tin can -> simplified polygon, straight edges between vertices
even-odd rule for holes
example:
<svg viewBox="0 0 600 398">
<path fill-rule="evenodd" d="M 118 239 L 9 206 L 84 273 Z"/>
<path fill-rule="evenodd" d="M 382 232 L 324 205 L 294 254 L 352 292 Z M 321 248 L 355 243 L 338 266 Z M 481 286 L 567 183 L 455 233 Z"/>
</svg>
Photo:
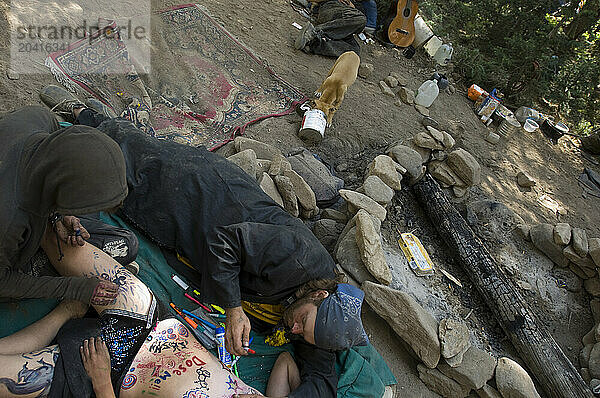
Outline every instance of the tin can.
<svg viewBox="0 0 600 398">
<path fill-rule="evenodd" d="M 318 109 L 310 109 L 304 113 L 300 130 L 298 134 L 300 138 L 311 143 L 317 144 L 323 139 L 325 130 L 327 123 L 326 116 L 324 112 Z"/>
</svg>

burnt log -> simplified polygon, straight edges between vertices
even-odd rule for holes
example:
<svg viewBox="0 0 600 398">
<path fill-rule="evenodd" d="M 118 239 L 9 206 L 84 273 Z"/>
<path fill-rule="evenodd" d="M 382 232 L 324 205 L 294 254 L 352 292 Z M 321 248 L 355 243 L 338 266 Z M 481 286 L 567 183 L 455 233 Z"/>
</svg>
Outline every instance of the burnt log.
<svg viewBox="0 0 600 398">
<path fill-rule="evenodd" d="M 459 261 L 480 293 L 530 371 L 547 397 L 566 398 L 593 397 L 592 393 L 575 368 L 563 352 L 547 329 L 541 324 L 533 311 L 512 282 L 491 256 L 483 243 L 474 233 L 461 215 L 452 205 L 435 180 L 428 173 L 422 180 L 413 186 L 415 194 L 442 238 Z"/>
</svg>

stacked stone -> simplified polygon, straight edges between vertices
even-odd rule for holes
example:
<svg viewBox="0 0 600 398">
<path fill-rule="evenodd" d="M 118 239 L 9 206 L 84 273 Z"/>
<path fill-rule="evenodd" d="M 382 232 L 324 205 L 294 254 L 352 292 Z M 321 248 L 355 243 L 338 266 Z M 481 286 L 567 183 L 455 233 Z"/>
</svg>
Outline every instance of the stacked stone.
<svg viewBox="0 0 600 398">
<path fill-rule="evenodd" d="M 228 148 L 221 152 L 230 161 L 237 165 L 257 180 L 264 192 L 291 214 L 296 217 L 300 216 L 307 219 L 316 216 L 319 210 L 317 206 L 315 194 L 303 178 L 293 170 L 290 164 L 278 149 L 268 144 L 243 137 L 236 137 L 233 144 L 228 144 Z"/>
<path fill-rule="evenodd" d="M 330 210 L 322 216 L 332 218 L 336 222 L 344 222 L 349 218 L 342 230 L 333 249 L 334 256 L 342 268 L 346 272 L 359 283 L 376 280 L 385 285 L 389 285 L 393 279 L 384 254 L 381 238 L 380 228 L 387 215 L 387 207 L 392 202 L 395 192 L 402 189 L 401 181 L 407 170 L 387 155 L 379 155 L 369 164 L 363 185 L 356 191 L 344 189 L 340 190 L 340 196 L 345 200 L 347 212 L 349 216 L 344 219 L 344 214 Z M 331 221 L 322 220 L 318 221 L 313 230 L 320 229 L 322 224 L 327 223 L 333 226 Z M 317 238 L 322 234 L 316 232 Z"/>
<path fill-rule="evenodd" d="M 397 94 L 401 99 L 403 98 L 401 93 L 405 93 L 405 90 L 411 91 L 404 87 L 408 84 L 408 80 L 402 75 L 395 72 L 390 72 L 388 76 L 383 80 L 380 81 L 379 84 L 380 89 L 383 94 L 392 97 L 396 97 Z M 414 92 L 411 98 L 411 104 L 414 100 Z M 359 70 L 359 76 L 360 74 L 360 68 Z"/>
<path fill-rule="evenodd" d="M 539 397 L 531 378 L 523 368 L 511 359 L 504 357 L 498 360 L 487 352 L 471 345 L 468 327 L 463 321 L 447 318 L 438 323 L 434 317 L 415 301 L 412 295 L 366 280 L 362 285 L 367 303 L 382 317 L 411 349 L 421 362 L 417 366 L 419 377 L 430 390 L 444 397 L 453 398 L 463 398 L 469 396 L 473 390 L 479 397 L 492 398 L 534 398 Z"/>
<path fill-rule="evenodd" d="M 461 148 L 452 150 L 455 145 L 455 141 L 451 134 L 445 131 L 438 129 L 439 125 L 433 118 L 425 117 L 422 122 L 428 132 L 420 132 L 411 139 L 410 143 L 410 147 L 421 155 L 424 163 L 427 163 L 428 170 L 433 177 L 445 188 L 451 188 L 455 196 L 462 197 L 466 194 L 468 187 L 479 184 L 481 180 L 481 167 L 475 158 L 467 151 Z"/>
<path fill-rule="evenodd" d="M 543 223 L 531 227 L 524 225 L 518 227 L 526 240 L 531 240 L 535 246 L 558 266 L 562 268 L 569 268 L 575 275 L 584 280 L 585 289 L 595 297 L 600 297 L 600 281 L 598 277 L 597 267 L 600 266 L 600 238 L 588 238 L 586 231 L 581 228 L 574 228 L 565 222 L 554 225 Z"/>
<path fill-rule="evenodd" d="M 580 228 L 573 228 L 567 223 L 559 223 L 554 225 L 543 223 L 532 226 L 519 225 L 518 230 L 526 240 L 530 241 L 555 264 L 559 267 L 568 269 L 584 281 L 583 285 L 586 291 L 595 298 L 590 303 L 595 324 L 589 332 L 582 339 L 583 347 L 579 357 L 580 373 L 583 379 L 593 390 L 600 387 L 600 280 L 598 276 L 598 266 L 600 266 L 600 238 L 588 238 L 586 231 Z"/>
</svg>

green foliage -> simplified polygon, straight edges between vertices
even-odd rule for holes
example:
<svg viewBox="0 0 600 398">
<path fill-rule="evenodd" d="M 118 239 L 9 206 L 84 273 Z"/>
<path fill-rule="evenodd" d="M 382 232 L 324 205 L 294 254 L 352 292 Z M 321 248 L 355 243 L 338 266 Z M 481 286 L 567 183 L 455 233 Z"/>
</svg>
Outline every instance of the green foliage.
<svg viewBox="0 0 600 398">
<path fill-rule="evenodd" d="M 587 0 L 581 12 L 576 12 L 579 1 L 571 1 L 568 6 L 560 7 L 557 0 L 465 0 L 432 0 L 419 3 L 420 11 L 436 34 L 452 42 L 455 49 L 454 62 L 457 71 L 470 83 L 475 83 L 488 90 L 496 87 L 502 91 L 509 106 L 533 106 L 545 112 L 567 120 L 577 133 L 585 133 L 600 122 L 600 21 L 600 0 Z"/>
</svg>

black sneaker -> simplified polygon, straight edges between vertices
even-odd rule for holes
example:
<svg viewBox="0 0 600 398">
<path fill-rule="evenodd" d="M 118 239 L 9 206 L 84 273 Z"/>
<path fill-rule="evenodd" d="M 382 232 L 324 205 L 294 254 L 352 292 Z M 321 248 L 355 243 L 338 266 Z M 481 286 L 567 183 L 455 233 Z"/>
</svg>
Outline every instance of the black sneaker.
<svg viewBox="0 0 600 398">
<path fill-rule="evenodd" d="M 39 94 L 39 96 L 43 103 L 47 105 L 54 112 L 70 122 L 74 122 L 75 118 L 73 111 L 76 109 L 85 108 L 86 106 L 79 100 L 64 88 L 54 85 L 49 85 L 43 89 Z"/>
<path fill-rule="evenodd" d="M 308 22 L 300 32 L 298 36 L 295 40 L 294 47 L 298 50 L 304 50 L 307 45 L 318 37 L 315 29 L 312 23 Z"/>
<path fill-rule="evenodd" d="M 100 114 L 102 114 L 110 118 L 116 118 L 117 116 L 114 111 L 99 100 L 95 98 L 87 98 L 84 102 L 86 107 L 95 111 Z"/>
</svg>

